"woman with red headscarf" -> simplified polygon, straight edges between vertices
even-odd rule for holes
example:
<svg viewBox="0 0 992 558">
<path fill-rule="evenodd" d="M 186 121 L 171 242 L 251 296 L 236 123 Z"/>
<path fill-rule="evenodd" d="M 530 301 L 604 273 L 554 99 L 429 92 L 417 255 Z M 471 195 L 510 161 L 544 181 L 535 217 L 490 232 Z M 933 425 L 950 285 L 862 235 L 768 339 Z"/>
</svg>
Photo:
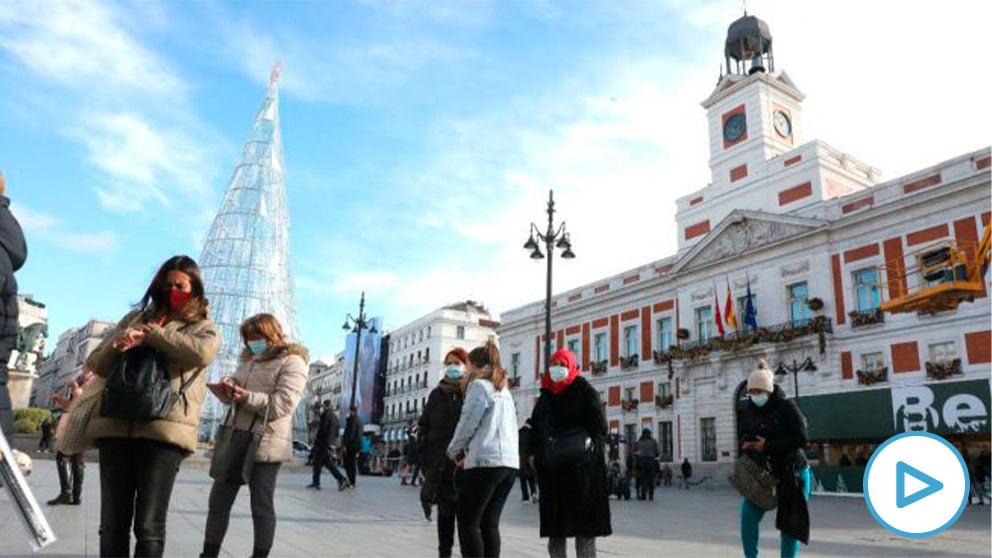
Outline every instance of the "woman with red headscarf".
<svg viewBox="0 0 992 558">
<path fill-rule="evenodd" d="M 553 558 L 566 556 L 566 537 L 576 537 L 576 554 L 581 558 L 596 556 L 595 537 L 610 536 L 612 532 L 606 481 L 607 474 L 604 455 L 604 445 L 607 427 L 598 392 L 581 376 L 574 354 L 562 348 L 552 356 L 549 369 L 543 376 L 541 393 L 532 415 L 532 451 L 540 493 L 540 536 L 549 538 L 549 554 Z"/>
</svg>

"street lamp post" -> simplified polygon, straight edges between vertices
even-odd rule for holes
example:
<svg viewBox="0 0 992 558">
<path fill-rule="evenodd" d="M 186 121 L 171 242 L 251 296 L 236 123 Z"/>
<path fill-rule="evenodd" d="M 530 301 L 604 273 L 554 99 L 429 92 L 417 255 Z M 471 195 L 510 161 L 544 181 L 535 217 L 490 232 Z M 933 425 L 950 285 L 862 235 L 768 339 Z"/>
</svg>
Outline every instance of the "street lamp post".
<svg viewBox="0 0 992 558">
<path fill-rule="evenodd" d="M 368 329 L 370 334 L 378 333 L 376 329 L 370 325 L 365 314 L 364 307 L 365 303 L 363 290 L 361 295 L 359 312 L 357 318 L 348 313 L 341 329 L 350 330 L 356 333 L 356 342 L 351 391 L 350 406 L 357 406 L 355 401 L 359 363 L 362 329 Z"/>
<path fill-rule="evenodd" d="M 781 362 L 779 363 L 775 373 L 776 375 L 783 376 L 792 373 L 794 381 L 795 399 L 798 405 L 799 396 L 798 383 L 798 371 L 816 372 L 817 368 L 811 357 L 806 357 L 805 361 L 799 362 L 793 359 L 791 366 Z"/>
<path fill-rule="evenodd" d="M 532 222 L 530 226 L 530 235 L 523 248 L 531 251 L 530 259 L 543 259 L 545 256 L 541 251 L 538 241 L 544 243 L 547 254 L 546 290 L 545 309 L 545 334 L 544 357 L 544 371 L 549 369 L 551 354 L 550 347 L 551 334 L 552 267 L 554 247 L 562 249 L 561 258 L 570 259 L 576 257 L 571 248 L 570 235 L 566 232 L 564 220 L 555 230 L 553 221 L 554 207 L 553 190 L 550 190 L 547 206 L 548 223 L 546 232 L 542 233 L 538 227 Z"/>
</svg>

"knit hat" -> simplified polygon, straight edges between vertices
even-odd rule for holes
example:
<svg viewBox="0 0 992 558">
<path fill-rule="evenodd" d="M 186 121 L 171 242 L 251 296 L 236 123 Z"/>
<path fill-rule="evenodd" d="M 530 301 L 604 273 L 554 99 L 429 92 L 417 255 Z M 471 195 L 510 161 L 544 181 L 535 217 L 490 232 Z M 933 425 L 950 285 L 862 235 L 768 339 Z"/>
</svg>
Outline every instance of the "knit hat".
<svg viewBox="0 0 992 558">
<path fill-rule="evenodd" d="M 766 361 L 763 359 L 759 359 L 757 369 L 749 375 L 747 382 L 747 390 L 758 389 L 771 393 L 774 392 L 774 383 L 772 373 L 768 368 Z"/>
</svg>

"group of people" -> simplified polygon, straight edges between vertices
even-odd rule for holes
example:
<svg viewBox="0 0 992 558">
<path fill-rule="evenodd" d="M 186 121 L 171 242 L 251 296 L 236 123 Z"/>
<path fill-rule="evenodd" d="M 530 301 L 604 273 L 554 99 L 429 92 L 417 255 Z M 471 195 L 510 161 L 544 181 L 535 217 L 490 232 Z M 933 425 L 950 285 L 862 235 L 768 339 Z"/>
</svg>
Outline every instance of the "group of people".
<svg viewBox="0 0 992 558">
<path fill-rule="evenodd" d="M 357 486 L 357 462 L 361 449 L 361 426 L 357 414 L 357 407 L 351 406 L 346 421 L 342 443 L 338 446 L 338 441 L 340 426 L 337 409 L 332 408 L 330 400 L 325 400 L 322 404 L 322 409 L 310 456 L 312 468 L 312 482 L 306 487 L 321 490 L 321 473 L 325 467 L 337 481 L 339 492 Z M 336 455 L 344 464 L 347 477 L 341 473 L 336 464 Z"/>
</svg>

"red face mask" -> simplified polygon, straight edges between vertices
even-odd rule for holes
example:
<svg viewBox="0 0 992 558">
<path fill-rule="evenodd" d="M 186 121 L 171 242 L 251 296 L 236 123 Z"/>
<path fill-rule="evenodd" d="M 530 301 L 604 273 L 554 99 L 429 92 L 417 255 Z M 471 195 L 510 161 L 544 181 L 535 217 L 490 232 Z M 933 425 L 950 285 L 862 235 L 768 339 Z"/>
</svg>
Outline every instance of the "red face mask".
<svg viewBox="0 0 992 558">
<path fill-rule="evenodd" d="M 192 296 L 192 292 L 186 292 L 174 289 L 169 289 L 169 298 L 168 303 L 170 308 L 174 313 L 180 310 L 185 306 Z"/>
</svg>

